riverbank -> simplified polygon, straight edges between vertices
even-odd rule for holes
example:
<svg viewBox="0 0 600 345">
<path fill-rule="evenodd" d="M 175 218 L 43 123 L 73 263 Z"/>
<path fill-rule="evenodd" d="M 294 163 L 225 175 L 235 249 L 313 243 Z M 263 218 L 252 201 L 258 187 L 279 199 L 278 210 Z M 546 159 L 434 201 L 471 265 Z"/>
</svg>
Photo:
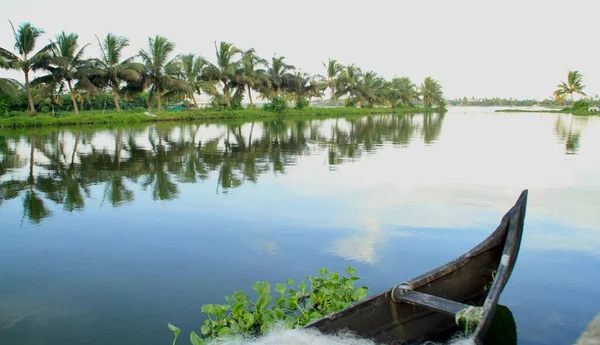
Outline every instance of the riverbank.
<svg viewBox="0 0 600 345">
<path fill-rule="evenodd" d="M 418 107 L 420 108 L 308 108 L 300 110 L 294 109 L 287 109 L 281 114 L 258 109 L 226 110 L 219 111 L 209 110 L 173 111 L 153 112 L 149 115 L 139 111 L 106 112 L 96 111 L 84 111 L 77 115 L 73 113 L 63 113 L 56 116 L 44 115 L 38 115 L 31 117 L 26 115 L 11 117 L 0 118 L 0 128 L 19 128 L 53 126 L 113 124 L 130 124 L 148 122 L 179 121 L 214 120 L 247 119 L 310 117 L 332 117 L 352 115 L 363 115 L 387 113 L 392 114 L 426 113 L 439 112 L 438 109 Z"/>
<path fill-rule="evenodd" d="M 591 112 L 585 109 L 581 110 L 561 109 L 552 110 L 544 109 L 535 110 L 529 109 L 499 109 L 494 112 L 509 113 L 552 113 L 567 114 L 571 114 L 579 116 L 600 116 L 600 112 Z"/>
</svg>

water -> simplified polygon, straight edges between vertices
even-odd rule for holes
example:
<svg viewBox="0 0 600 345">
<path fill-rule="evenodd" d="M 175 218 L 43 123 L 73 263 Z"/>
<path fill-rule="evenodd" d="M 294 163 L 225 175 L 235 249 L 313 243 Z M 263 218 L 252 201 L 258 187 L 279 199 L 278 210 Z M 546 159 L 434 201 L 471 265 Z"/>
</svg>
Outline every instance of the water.
<svg viewBox="0 0 600 345">
<path fill-rule="evenodd" d="M 320 267 L 341 271 L 352 264 L 374 294 L 449 261 L 477 244 L 493 230 L 523 188 L 530 190 L 525 232 L 517 266 L 500 300 L 515 314 L 520 344 L 572 344 L 600 308 L 600 211 L 600 118 L 578 118 L 554 114 L 498 114 L 482 108 L 453 108 L 445 115 L 382 116 L 311 120 L 280 120 L 203 124 L 188 123 L 151 125 L 131 128 L 72 128 L 0 133 L 0 344 L 169 344 L 172 338 L 166 327 L 167 321 L 183 328 L 182 345 L 191 330 L 199 330 L 203 317 L 199 307 L 205 303 L 221 303 L 223 296 L 263 279 L 273 282 L 315 274 Z"/>
</svg>

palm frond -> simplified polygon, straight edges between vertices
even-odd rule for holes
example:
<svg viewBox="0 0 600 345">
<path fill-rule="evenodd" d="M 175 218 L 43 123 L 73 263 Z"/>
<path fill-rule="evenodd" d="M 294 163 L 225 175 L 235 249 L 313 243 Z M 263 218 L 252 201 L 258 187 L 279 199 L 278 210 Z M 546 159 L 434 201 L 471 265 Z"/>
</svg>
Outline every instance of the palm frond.
<svg viewBox="0 0 600 345">
<path fill-rule="evenodd" d="M 13 79 L 7 78 L 0 78 L 0 94 L 3 94 L 11 97 L 15 97 L 17 95 L 18 91 L 22 86 L 19 82 Z"/>
<path fill-rule="evenodd" d="M 18 56 L 11 52 L 5 49 L 0 47 L 0 57 L 1 57 L 7 60 L 8 62 L 19 61 L 21 60 Z"/>
</svg>

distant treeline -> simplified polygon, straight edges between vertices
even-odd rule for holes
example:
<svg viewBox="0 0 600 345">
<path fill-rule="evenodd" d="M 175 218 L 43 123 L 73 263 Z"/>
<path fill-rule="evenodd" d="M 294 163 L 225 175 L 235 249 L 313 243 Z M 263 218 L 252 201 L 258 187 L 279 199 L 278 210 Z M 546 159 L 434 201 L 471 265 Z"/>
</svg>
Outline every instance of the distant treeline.
<svg viewBox="0 0 600 345">
<path fill-rule="evenodd" d="M 560 108 L 573 105 L 571 100 L 563 100 L 562 102 L 558 103 L 553 99 L 535 100 L 537 99 L 524 99 L 520 100 L 511 98 L 507 99 L 503 98 L 474 98 L 462 97 L 464 98 L 450 99 L 445 100 L 449 106 L 523 106 L 521 107 L 530 106 L 536 106 L 555 107 Z M 600 98 L 594 97 L 583 98 L 582 100 L 592 105 L 600 104 Z"/>
<path fill-rule="evenodd" d="M 526 99 L 522 100 L 510 98 L 509 99 L 501 98 L 478 98 L 470 97 L 472 98 L 462 97 L 464 98 L 452 99 L 447 100 L 447 104 L 453 106 L 533 106 L 537 105 L 542 106 L 559 106 L 554 100 L 548 99 L 542 100 L 542 101 L 534 99 Z"/>
</svg>

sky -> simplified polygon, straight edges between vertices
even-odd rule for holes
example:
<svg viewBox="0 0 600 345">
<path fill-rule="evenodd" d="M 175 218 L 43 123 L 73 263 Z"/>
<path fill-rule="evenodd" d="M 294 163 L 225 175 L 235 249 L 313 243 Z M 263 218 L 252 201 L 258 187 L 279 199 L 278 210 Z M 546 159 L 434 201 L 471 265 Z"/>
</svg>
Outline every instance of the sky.
<svg viewBox="0 0 600 345">
<path fill-rule="evenodd" d="M 165 2 L 119 1 L 83 2 L 72 0 L 33 0 L 27 1 L 1 0 L 0 23 L 0 46 L 9 49 L 15 45 L 8 19 L 16 25 L 27 21 L 45 31 L 40 47 L 62 31 L 78 33 L 82 44 L 91 43 L 85 52 L 89 58 L 100 55 L 95 35 L 102 37 L 109 32 L 130 38 L 131 45 L 125 52 L 126 56 L 135 55 L 140 48 L 146 48 L 149 36 L 162 35 L 176 43 L 176 53 L 195 53 L 214 61 L 214 41 L 227 41 L 243 49 L 255 48 L 259 55 L 268 59 L 275 54 L 286 57 L 286 61 L 305 72 L 325 74 L 324 61 L 333 58 L 344 64 L 354 63 L 365 71 L 372 70 L 385 77 L 408 76 L 418 84 L 429 75 L 441 83 L 447 98 L 470 97 L 535 98 L 541 100 L 549 97 L 569 70 L 579 70 L 584 76 L 585 92 L 591 96 L 600 95 L 600 65 L 597 53 L 600 49 L 597 39 L 600 4 L 594 1 L 516 0 L 495 1 L 449 0 L 425 1 L 344 1 L 330 0 L 276 1 L 266 0 L 194 1 L 172 0 Z M 0 75 L 23 80 L 22 75 L 0 70 Z"/>
</svg>

